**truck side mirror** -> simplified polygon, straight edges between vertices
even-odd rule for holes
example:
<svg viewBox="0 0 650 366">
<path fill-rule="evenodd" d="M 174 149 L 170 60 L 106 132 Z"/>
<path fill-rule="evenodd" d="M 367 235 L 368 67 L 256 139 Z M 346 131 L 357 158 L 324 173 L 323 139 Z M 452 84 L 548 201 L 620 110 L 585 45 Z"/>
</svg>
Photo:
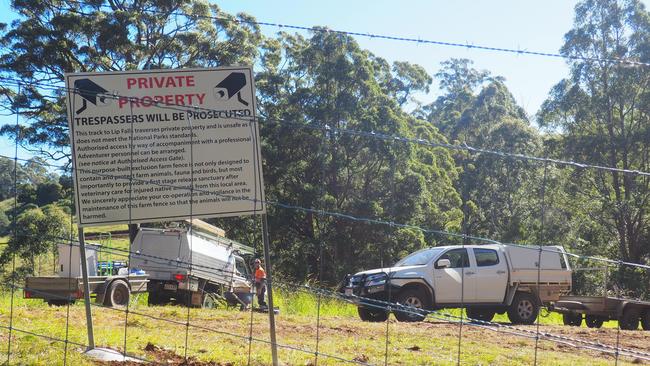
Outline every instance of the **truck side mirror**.
<svg viewBox="0 0 650 366">
<path fill-rule="evenodd" d="M 436 264 L 436 268 L 447 268 L 451 267 L 451 263 L 449 259 L 439 259 Z"/>
</svg>

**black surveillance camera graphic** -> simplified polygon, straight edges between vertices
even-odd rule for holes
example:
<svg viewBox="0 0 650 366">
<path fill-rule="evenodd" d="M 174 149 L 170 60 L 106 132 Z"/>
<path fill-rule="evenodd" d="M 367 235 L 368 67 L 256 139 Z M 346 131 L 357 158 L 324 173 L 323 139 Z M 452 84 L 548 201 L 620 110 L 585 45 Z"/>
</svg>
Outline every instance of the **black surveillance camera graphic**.
<svg viewBox="0 0 650 366">
<path fill-rule="evenodd" d="M 246 77 L 244 73 L 240 72 L 233 72 L 224 79 L 215 87 L 214 91 L 214 95 L 216 99 L 221 100 L 227 100 L 231 99 L 235 95 L 237 95 L 237 100 L 244 105 L 248 107 L 249 103 L 242 99 L 241 91 L 246 85 Z"/>
<path fill-rule="evenodd" d="M 82 106 L 76 112 L 77 115 L 84 111 L 87 107 L 87 101 L 94 105 L 98 105 L 98 102 L 102 104 L 107 104 L 107 94 L 106 96 L 107 90 L 102 87 L 89 79 L 80 79 L 74 81 L 74 92 L 79 95 L 82 99 Z"/>
</svg>

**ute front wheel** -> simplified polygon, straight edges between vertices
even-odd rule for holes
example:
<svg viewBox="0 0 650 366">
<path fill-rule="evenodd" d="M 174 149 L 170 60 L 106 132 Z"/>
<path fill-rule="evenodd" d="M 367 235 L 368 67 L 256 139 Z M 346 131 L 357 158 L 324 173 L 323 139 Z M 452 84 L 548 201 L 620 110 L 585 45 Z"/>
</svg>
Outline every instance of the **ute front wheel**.
<svg viewBox="0 0 650 366">
<path fill-rule="evenodd" d="M 421 292 L 414 289 L 408 289 L 399 294 L 397 300 L 400 310 L 395 310 L 394 314 L 397 320 L 403 322 L 418 322 L 424 320 L 426 316 L 425 312 L 420 310 L 428 307 L 428 302 L 425 296 Z"/>
</svg>

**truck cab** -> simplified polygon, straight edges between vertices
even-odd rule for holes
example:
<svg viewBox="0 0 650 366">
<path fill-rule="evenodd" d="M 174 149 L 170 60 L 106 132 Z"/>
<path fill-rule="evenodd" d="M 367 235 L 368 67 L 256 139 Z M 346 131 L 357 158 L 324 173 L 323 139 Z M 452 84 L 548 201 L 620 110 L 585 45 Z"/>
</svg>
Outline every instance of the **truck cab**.
<svg viewBox="0 0 650 366">
<path fill-rule="evenodd" d="M 541 254 L 538 248 L 509 248 L 503 245 L 488 245 L 447 246 L 422 249 L 409 255 L 396 263 L 393 267 L 363 271 L 348 277 L 343 292 L 357 303 L 361 319 L 369 321 L 384 321 L 387 317 L 386 305 L 396 302 L 403 308 L 393 311 L 399 321 L 418 321 L 424 318 L 424 312 L 418 312 L 417 309 L 467 308 L 469 318 L 490 322 L 495 313 L 507 313 L 514 323 L 532 323 L 536 317 L 540 306 L 546 300 L 551 300 L 570 290 L 571 275 L 566 263 L 565 253 L 557 247 L 546 247 L 546 251 Z M 543 267 L 539 270 L 540 282 L 536 281 L 540 257 Z M 547 248 L 555 248 L 556 254 Z M 543 282 L 545 292 L 540 291 Z"/>
</svg>

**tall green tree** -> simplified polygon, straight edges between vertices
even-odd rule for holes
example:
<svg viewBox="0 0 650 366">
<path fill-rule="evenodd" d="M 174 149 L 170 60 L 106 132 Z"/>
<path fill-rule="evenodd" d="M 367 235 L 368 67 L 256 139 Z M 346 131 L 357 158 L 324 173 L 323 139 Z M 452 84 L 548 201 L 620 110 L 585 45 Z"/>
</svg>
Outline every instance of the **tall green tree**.
<svg viewBox="0 0 650 366">
<path fill-rule="evenodd" d="M 541 139 L 537 131 L 531 127 L 525 112 L 516 102 L 500 77 L 493 77 L 489 72 L 474 69 L 469 59 L 451 59 L 442 63 L 440 71 L 436 74 L 442 93 L 433 103 L 423 108 L 428 120 L 448 138 L 458 144 L 466 144 L 484 149 L 526 154 L 537 154 L 541 146 Z M 539 218 L 539 189 L 542 183 L 539 166 L 523 160 L 509 159 L 488 154 L 477 154 L 457 151 L 454 156 L 457 165 L 463 169 L 456 186 L 462 200 L 463 214 L 462 229 L 464 234 L 491 238 L 504 241 L 517 241 L 536 240 L 535 229 Z"/>
<path fill-rule="evenodd" d="M 345 129 L 445 141 L 436 128 L 403 112 L 400 107 L 416 91 L 428 87 L 429 79 L 420 73 L 420 68 L 405 64 L 390 65 L 363 49 L 351 37 L 325 32 L 314 32 L 310 38 L 285 34 L 267 44 L 262 60 L 263 70 L 257 77 L 261 111 L 265 119 L 262 125 L 265 160 L 265 180 L 268 198 L 284 203 L 359 217 L 392 221 L 433 228 L 458 228 L 460 217 L 458 196 L 453 187 L 457 172 L 448 151 L 422 147 L 344 133 Z M 319 256 L 322 247 L 324 281 L 335 282 L 341 280 L 343 275 L 361 268 L 390 263 L 405 253 L 442 239 L 425 236 L 421 232 L 362 222 L 306 211 L 273 207 L 270 217 L 273 242 L 280 268 L 293 277 L 302 278 L 316 275 L 319 271 Z"/>
<path fill-rule="evenodd" d="M 566 157 L 580 161 L 631 170 L 650 171 L 650 109 L 650 73 L 648 67 L 608 61 L 612 59 L 622 59 L 646 62 L 650 61 L 650 15 L 640 1 L 628 0 L 586 0 L 577 4 L 573 29 L 566 34 L 561 53 L 569 58 L 570 76 L 553 87 L 539 114 L 539 123 L 548 129 L 563 132 L 558 147 Z M 610 254 L 626 261 L 646 262 L 650 253 L 650 239 L 648 210 L 650 206 L 650 178 L 613 171 L 577 170 L 566 188 L 574 200 L 591 201 L 578 216 L 589 217 L 589 221 L 596 222 L 603 230 L 582 232 L 588 239 L 595 231 L 608 236 L 604 241 L 612 243 Z"/>
</svg>

